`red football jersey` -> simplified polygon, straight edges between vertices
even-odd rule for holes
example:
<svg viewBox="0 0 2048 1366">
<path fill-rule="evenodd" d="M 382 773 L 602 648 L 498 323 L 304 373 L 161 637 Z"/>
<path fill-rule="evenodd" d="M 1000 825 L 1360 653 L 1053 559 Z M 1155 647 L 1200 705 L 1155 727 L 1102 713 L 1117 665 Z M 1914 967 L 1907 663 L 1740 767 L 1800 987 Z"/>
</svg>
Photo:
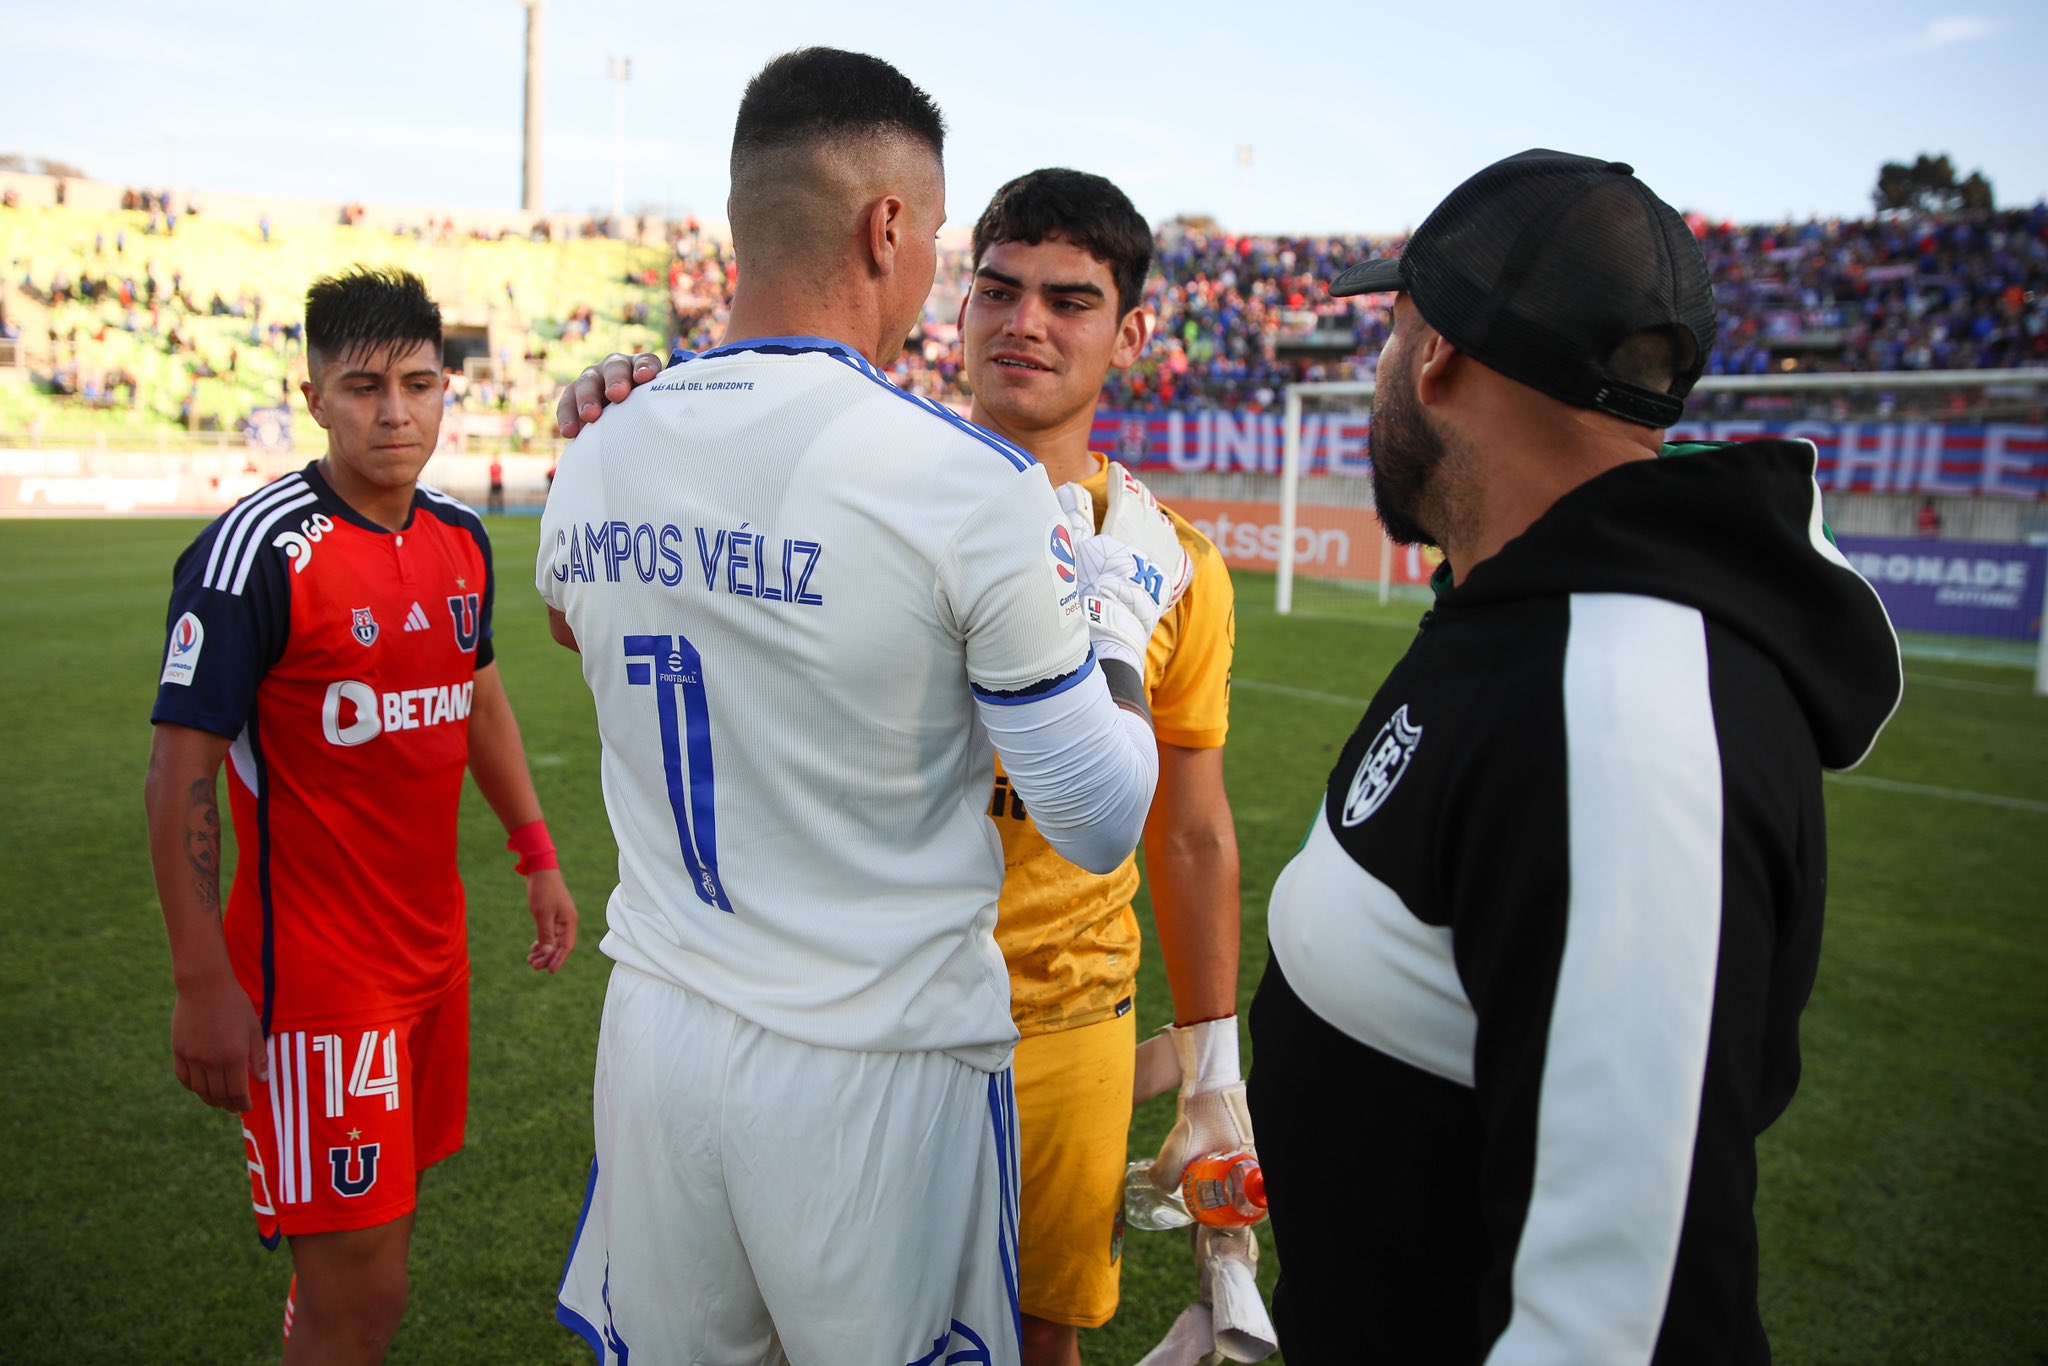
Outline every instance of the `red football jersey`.
<svg viewBox="0 0 2048 1366">
<path fill-rule="evenodd" d="M 251 495 L 207 528 L 179 560 L 175 573 L 166 661 L 152 718 L 232 738 L 230 794 L 239 858 L 224 920 L 231 961 L 269 1031 L 344 1018 L 359 1022 L 402 1015 L 427 1005 L 467 970 L 465 900 L 457 869 L 457 828 L 475 672 L 491 662 L 492 572 L 487 535 L 473 510 L 422 484 L 403 532 L 389 532 L 354 513 L 311 464 Z"/>
</svg>

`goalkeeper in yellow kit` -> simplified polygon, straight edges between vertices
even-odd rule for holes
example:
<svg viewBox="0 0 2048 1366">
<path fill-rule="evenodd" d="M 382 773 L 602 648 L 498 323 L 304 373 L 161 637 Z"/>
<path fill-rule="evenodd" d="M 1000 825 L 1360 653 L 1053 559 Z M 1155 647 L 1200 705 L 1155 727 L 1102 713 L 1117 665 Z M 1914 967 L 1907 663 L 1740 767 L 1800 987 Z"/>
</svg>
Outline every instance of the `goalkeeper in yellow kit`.
<svg viewBox="0 0 2048 1366">
<path fill-rule="evenodd" d="M 1136 362 L 1155 325 L 1140 296 L 1154 256 L 1150 228 L 1117 186 L 1099 176 L 1055 168 L 1022 175 L 998 191 L 973 230 L 974 275 L 959 315 L 974 421 L 1035 455 L 1068 505 L 1190 583 L 1151 636 L 1145 673 L 1160 756 L 1157 792 L 1142 838 L 1154 912 L 1174 1009 L 1169 1043 L 1180 1073 L 1179 1115 L 1154 1167 L 1170 1183 L 1193 1156 L 1253 1146 L 1238 1065 L 1239 858 L 1222 765 L 1234 638 L 1234 594 L 1228 571 L 1213 543 L 1089 446 L 1096 406 L 1109 372 Z M 1088 873 L 1053 852 L 998 768 L 987 808 L 1001 835 L 1006 868 L 996 933 L 1011 975 L 1013 1017 L 1022 1037 L 1014 1058 L 1022 1192 L 1019 1228 L 1022 1329 L 1025 1366 L 1075 1366 L 1079 1328 L 1106 1324 L 1118 1304 L 1124 1174 L 1137 1042 L 1133 1002 L 1141 936 L 1131 901 L 1140 883 L 1135 858 L 1105 877 Z M 611 356 L 563 394 L 557 420 L 566 437 L 660 370 L 660 358 Z"/>
<path fill-rule="evenodd" d="M 1132 1099 L 1139 930 L 1131 902 L 1140 882 L 1135 859 L 1105 878 L 1091 875 L 1053 853 L 998 770 L 989 809 L 1001 835 L 1007 867 L 996 932 L 1011 974 L 1013 1018 L 1023 1036 L 1014 1061 L 1021 1154 L 1020 1250 L 1025 1359 L 1029 1366 L 1062 1366 L 1079 1361 L 1077 1329 L 1106 1323 L 1117 1307 L 1123 1176 Z M 975 421 L 1033 453 L 1055 485 L 1082 485 L 1110 533 L 1139 544 L 1125 519 L 1141 517 L 1151 497 L 1089 446 L 1097 402 L 1108 373 L 1137 361 L 1154 323 L 1139 301 L 1154 249 L 1149 227 L 1124 194 L 1104 178 L 1068 170 L 1040 170 L 999 189 L 973 231 L 974 275 L 959 318 Z M 1188 1159 L 1215 1148 L 1250 1147 L 1237 1063 L 1238 850 L 1222 776 L 1234 634 L 1234 595 L 1227 568 L 1207 537 L 1168 511 L 1192 582 L 1151 638 L 1145 674 L 1160 753 L 1158 788 L 1143 839 L 1151 897 L 1174 1008 L 1173 1046 L 1182 1066 L 1181 1116 L 1157 1166 L 1175 1176 Z"/>
</svg>

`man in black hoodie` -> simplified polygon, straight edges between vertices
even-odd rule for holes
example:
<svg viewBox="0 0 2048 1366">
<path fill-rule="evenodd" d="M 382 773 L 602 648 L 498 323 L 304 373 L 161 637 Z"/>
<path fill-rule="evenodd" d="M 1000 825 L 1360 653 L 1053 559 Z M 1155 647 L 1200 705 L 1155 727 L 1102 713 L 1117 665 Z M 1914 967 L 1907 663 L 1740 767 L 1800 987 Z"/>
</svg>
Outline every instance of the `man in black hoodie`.
<svg viewBox="0 0 2048 1366">
<path fill-rule="evenodd" d="M 1379 366 L 1372 448 L 1380 516 L 1396 539 L 1442 547 L 1449 581 L 1336 763 L 1318 821 L 1271 895 L 1271 959 L 1250 1014 L 1256 1061 L 1249 1085 L 1282 1269 L 1275 1316 L 1290 1363 L 1760 1363 L 1770 1359 L 1756 1303 L 1755 1138 L 1786 1107 L 1799 1077 L 1797 1022 L 1816 972 L 1826 885 L 1821 770 L 1859 763 L 1898 703 L 1903 683 L 1895 636 L 1876 596 L 1827 539 L 1809 443 L 1663 448 L 1713 344 L 1717 318 L 1705 261 L 1681 218 L 1620 164 L 1533 150 L 1481 170 L 1429 215 L 1400 259 L 1365 262 L 1337 278 L 1333 295 L 1395 293 L 1395 324 Z"/>
</svg>

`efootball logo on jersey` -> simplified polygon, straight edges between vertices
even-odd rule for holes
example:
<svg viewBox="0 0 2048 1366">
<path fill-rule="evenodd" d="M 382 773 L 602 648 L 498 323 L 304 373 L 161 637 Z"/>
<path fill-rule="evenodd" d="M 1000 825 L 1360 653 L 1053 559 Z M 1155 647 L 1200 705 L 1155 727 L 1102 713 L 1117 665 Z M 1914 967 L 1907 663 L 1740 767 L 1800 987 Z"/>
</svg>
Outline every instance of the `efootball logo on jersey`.
<svg viewBox="0 0 2048 1366">
<path fill-rule="evenodd" d="M 1405 703 L 1390 718 L 1367 747 L 1349 789 L 1342 815 L 1342 823 L 1347 828 L 1359 825 L 1382 806 L 1407 770 L 1423 733 L 1422 727 L 1412 724 Z"/>
<path fill-rule="evenodd" d="M 194 613 L 188 611 L 181 616 L 172 628 L 165 664 L 160 684 L 191 685 L 201 653 L 204 637 L 203 626 Z"/>
</svg>

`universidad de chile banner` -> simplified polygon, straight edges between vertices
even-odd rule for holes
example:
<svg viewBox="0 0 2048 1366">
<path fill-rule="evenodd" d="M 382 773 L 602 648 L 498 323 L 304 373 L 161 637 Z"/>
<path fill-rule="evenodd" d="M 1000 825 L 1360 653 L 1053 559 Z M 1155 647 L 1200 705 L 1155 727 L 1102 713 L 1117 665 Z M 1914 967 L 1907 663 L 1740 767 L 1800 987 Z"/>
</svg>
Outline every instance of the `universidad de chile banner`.
<svg viewBox="0 0 2048 1366">
<path fill-rule="evenodd" d="M 1764 421 L 1682 422 L 1669 430 L 1668 441 L 1745 440 L 1782 437 L 1811 440 L 1818 449 L 1818 483 L 1824 491 L 1955 497 L 1980 496 L 2036 501 L 2048 499 L 2048 425 L 1846 421 Z M 1216 408 L 1150 412 L 1098 411 L 1092 434 L 1093 447 L 1135 468 L 1191 473 L 1279 474 L 1284 433 L 1281 412 L 1239 413 Z M 1361 412 L 1304 412 L 1302 446 L 1306 474 L 1346 477 L 1369 476 L 1369 416 Z"/>
</svg>

